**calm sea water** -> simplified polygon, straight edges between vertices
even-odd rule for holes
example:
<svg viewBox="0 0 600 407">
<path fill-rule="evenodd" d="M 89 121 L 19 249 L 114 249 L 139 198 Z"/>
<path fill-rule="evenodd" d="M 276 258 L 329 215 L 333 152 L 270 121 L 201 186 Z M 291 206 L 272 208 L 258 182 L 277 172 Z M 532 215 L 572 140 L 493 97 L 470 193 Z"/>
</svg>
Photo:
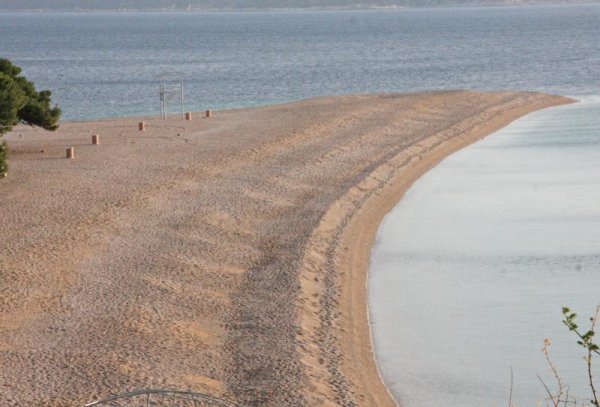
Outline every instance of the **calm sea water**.
<svg viewBox="0 0 600 407">
<path fill-rule="evenodd" d="M 570 303 L 586 315 L 600 299 L 600 98 L 598 67 L 600 63 L 600 5 L 435 9 L 391 11 L 321 12 L 72 14 L 0 14 L 0 56 L 13 59 L 40 88 L 50 88 L 68 120 L 159 113 L 158 86 L 161 77 L 173 93 L 184 82 L 188 110 L 271 104 L 322 95 L 460 88 L 537 90 L 580 97 L 586 102 L 533 114 L 480 143 L 455 154 L 419 181 L 387 218 L 380 231 L 371 269 L 370 300 L 376 350 L 386 382 L 405 407 L 451 406 L 506 406 L 511 365 L 515 373 L 515 398 L 520 407 L 531 406 L 544 395 L 534 373 L 547 376 L 540 349 L 544 338 L 552 336 L 557 364 L 574 391 L 585 395 L 585 374 L 574 343 L 560 323 L 560 306 Z M 177 101 L 171 100 L 171 111 L 178 111 Z"/>
<path fill-rule="evenodd" d="M 540 350 L 546 337 L 552 339 L 551 351 L 560 372 L 572 392 L 589 400 L 586 367 L 575 338 L 561 323 L 561 306 L 566 303 L 579 311 L 583 328 L 600 300 L 600 98 L 585 98 L 578 104 L 554 108 L 531 114 L 481 141 L 451 156 L 416 182 L 382 224 L 372 258 L 369 293 L 375 346 L 383 376 L 404 407 L 453 406 L 508 406 L 511 366 L 514 372 L 515 400 L 518 406 L 536 406 L 546 393 L 535 375 L 539 374 L 552 386 L 554 382 Z M 600 369 L 597 365 L 595 377 L 600 377 Z"/>
<path fill-rule="evenodd" d="M 597 94 L 600 57 L 600 5 L 575 6 L 437 9 L 391 11 L 211 13 L 39 14 L 0 14 L 0 56 L 10 58 L 25 69 L 25 74 L 41 86 L 52 90 L 67 119 L 75 119 L 155 113 L 159 111 L 158 86 L 161 77 L 170 83 L 171 90 L 177 90 L 179 82 L 184 82 L 190 110 L 269 104 L 323 95 L 455 88 L 539 90 L 563 94 Z M 172 101 L 172 110 L 177 111 L 177 101 Z"/>
</svg>

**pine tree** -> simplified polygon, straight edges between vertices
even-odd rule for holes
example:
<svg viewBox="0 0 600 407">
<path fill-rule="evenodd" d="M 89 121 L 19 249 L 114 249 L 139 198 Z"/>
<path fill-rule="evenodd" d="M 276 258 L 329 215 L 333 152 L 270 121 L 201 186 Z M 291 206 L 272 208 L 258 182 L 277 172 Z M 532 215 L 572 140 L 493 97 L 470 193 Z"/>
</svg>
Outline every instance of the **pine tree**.
<svg viewBox="0 0 600 407">
<path fill-rule="evenodd" d="M 51 92 L 47 90 L 37 92 L 33 83 L 20 75 L 22 70 L 7 59 L 0 59 L 0 137 L 12 130 L 13 126 L 22 123 L 43 128 L 52 131 L 57 129 L 61 111 L 58 107 L 51 107 Z M 0 178 L 7 175 L 7 147 L 5 142 L 0 145 Z"/>
</svg>

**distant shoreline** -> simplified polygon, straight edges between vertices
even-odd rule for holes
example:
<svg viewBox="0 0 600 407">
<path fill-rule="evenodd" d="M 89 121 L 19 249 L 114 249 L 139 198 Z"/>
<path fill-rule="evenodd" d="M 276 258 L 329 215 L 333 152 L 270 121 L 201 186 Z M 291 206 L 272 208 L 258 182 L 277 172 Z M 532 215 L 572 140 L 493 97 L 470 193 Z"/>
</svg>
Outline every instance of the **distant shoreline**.
<svg viewBox="0 0 600 407">
<path fill-rule="evenodd" d="M 458 8 L 459 9 L 475 8 L 518 7 L 555 6 L 583 5 L 590 4 L 588 5 L 600 4 L 597 0 L 577 0 L 575 1 L 556 2 L 550 1 L 528 1 L 519 3 L 499 2 L 464 4 L 429 5 L 421 6 L 408 5 L 404 6 L 370 6 L 326 7 L 286 8 L 196 8 L 186 9 L 182 8 L 132 9 L 57 9 L 50 8 L 36 9 L 6 9 L 0 8 L 0 13 L 29 13 L 33 14 L 50 13 L 153 13 L 189 13 L 232 12 L 285 12 L 352 11 L 397 11 Z"/>
</svg>

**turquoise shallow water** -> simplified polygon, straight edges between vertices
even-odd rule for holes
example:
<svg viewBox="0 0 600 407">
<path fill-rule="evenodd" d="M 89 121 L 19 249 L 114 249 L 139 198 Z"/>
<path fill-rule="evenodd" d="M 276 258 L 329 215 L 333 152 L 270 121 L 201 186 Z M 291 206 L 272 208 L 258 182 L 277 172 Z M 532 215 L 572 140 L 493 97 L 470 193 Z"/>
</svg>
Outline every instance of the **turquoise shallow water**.
<svg viewBox="0 0 600 407">
<path fill-rule="evenodd" d="M 515 377 L 515 400 L 519 406 L 535 406 L 546 393 L 536 377 L 538 373 L 550 383 L 551 378 L 540 350 L 546 337 L 553 339 L 551 350 L 562 376 L 571 386 L 571 392 L 587 397 L 586 369 L 574 337 L 561 324 L 561 306 L 568 303 L 586 318 L 600 301 L 600 98 L 588 97 L 577 104 L 552 108 L 528 115 L 485 139 L 452 155 L 416 182 L 401 201 L 386 217 L 379 231 L 371 263 L 369 297 L 375 347 L 382 374 L 394 394 L 405 407 L 444 406 L 505 406 L 508 402 L 511 366 Z"/>
</svg>

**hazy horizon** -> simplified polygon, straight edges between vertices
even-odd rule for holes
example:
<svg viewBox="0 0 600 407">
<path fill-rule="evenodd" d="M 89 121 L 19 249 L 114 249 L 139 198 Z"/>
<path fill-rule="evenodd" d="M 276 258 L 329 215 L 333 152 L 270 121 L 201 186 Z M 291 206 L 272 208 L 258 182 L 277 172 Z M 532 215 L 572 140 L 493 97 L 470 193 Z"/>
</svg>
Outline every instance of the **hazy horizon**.
<svg viewBox="0 0 600 407">
<path fill-rule="evenodd" d="M 591 3 L 594 1 L 576 0 L 221 0 L 145 0 L 141 1 L 123 0 L 12 0 L 0 0 L 0 11 L 134 11 L 205 10 L 245 10 L 268 9 L 353 9 L 376 8 L 432 7 L 449 6 L 506 5 L 515 5 Z"/>
</svg>

